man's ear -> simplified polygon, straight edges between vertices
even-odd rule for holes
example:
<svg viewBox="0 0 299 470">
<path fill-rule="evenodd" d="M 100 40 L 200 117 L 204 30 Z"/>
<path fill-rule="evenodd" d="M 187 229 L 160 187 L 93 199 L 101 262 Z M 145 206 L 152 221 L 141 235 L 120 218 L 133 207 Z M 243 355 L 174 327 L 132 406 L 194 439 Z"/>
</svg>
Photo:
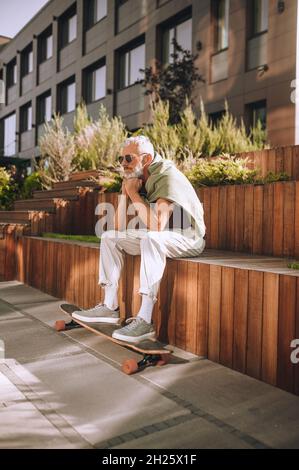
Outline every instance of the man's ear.
<svg viewBox="0 0 299 470">
<path fill-rule="evenodd" d="M 143 159 L 143 164 L 147 164 L 151 163 L 151 162 L 153 159 L 151 155 L 149 154 L 148 154 L 144 156 Z"/>
</svg>

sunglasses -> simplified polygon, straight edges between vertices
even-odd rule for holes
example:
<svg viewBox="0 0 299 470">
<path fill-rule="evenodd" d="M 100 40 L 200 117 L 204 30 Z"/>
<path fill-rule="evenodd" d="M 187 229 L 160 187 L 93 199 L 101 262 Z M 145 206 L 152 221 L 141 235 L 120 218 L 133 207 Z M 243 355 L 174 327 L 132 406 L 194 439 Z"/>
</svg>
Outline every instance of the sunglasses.
<svg viewBox="0 0 299 470">
<path fill-rule="evenodd" d="M 136 158 L 136 155 L 132 155 L 128 154 L 129 155 L 122 156 L 118 156 L 117 158 L 119 163 L 122 164 L 122 163 L 124 159 L 127 163 L 131 163 L 134 158 Z M 144 153 L 139 156 L 143 155 L 146 155 L 146 153 Z"/>
</svg>

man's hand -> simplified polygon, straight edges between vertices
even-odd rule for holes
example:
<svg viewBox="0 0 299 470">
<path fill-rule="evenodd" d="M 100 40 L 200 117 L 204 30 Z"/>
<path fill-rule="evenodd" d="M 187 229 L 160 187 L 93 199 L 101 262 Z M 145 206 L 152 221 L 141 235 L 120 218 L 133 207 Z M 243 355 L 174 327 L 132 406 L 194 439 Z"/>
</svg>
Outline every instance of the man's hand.
<svg viewBox="0 0 299 470">
<path fill-rule="evenodd" d="M 123 180 L 122 183 L 121 190 L 121 194 L 124 195 L 128 196 L 125 186 L 125 180 Z"/>
<path fill-rule="evenodd" d="M 126 179 L 123 181 L 124 189 L 129 197 L 132 195 L 138 194 L 142 186 L 142 181 L 140 178 L 134 177 L 135 178 L 130 178 Z"/>
</svg>

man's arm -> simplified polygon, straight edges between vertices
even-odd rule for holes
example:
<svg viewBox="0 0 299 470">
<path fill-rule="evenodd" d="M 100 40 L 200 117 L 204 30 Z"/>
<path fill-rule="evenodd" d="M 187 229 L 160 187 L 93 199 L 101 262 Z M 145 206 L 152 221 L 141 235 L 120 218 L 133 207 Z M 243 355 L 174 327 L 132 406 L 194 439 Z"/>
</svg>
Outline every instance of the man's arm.
<svg viewBox="0 0 299 470">
<path fill-rule="evenodd" d="M 126 229 L 126 223 L 127 219 L 126 215 L 127 209 L 127 204 L 128 196 L 125 189 L 124 183 L 122 183 L 121 193 L 118 197 L 118 205 L 117 205 L 115 214 L 114 219 L 114 230 L 121 230 L 121 231 Z"/>
<path fill-rule="evenodd" d="M 153 211 L 148 203 L 145 202 L 138 193 L 129 195 L 129 196 L 138 214 L 138 216 L 145 225 L 149 230 L 158 231 L 162 231 L 166 226 L 173 209 L 172 208 L 173 204 L 172 202 L 162 198 L 158 199 L 155 204 L 155 210 Z"/>
</svg>

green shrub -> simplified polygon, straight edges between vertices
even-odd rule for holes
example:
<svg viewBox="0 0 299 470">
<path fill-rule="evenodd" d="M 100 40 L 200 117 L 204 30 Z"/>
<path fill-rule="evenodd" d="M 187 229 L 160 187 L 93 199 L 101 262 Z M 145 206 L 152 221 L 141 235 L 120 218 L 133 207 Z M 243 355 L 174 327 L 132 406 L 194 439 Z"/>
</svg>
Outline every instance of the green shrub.
<svg viewBox="0 0 299 470">
<path fill-rule="evenodd" d="M 42 179 L 39 173 L 40 172 L 33 172 L 33 173 L 25 178 L 21 192 L 21 198 L 26 199 L 32 198 L 33 196 L 33 191 L 42 189 Z"/>
<path fill-rule="evenodd" d="M 236 184 L 253 183 L 256 175 L 257 175 L 257 171 L 246 167 L 247 159 L 237 159 L 229 156 L 224 158 L 216 158 L 209 160 L 205 159 L 201 159 L 193 166 L 192 170 L 186 172 L 186 176 L 194 187 L 207 186 L 212 186 L 228 184 Z"/>
<path fill-rule="evenodd" d="M 290 263 L 286 266 L 291 269 L 299 270 L 299 262 L 295 262 L 294 263 Z"/>
<path fill-rule="evenodd" d="M 185 174 L 194 187 L 207 186 L 212 186 L 232 184 L 265 184 L 280 181 L 286 181 L 291 178 L 284 172 L 276 174 L 270 172 L 264 177 L 258 177 L 258 170 L 248 168 L 248 158 L 237 158 L 233 156 L 222 156 L 224 157 L 209 159 L 200 159 L 196 162 L 190 164 L 191 169 L 185 172 Z"/>
<path fill-rule="evenodd" d="M 11 173 L 4 168 L 0 167 L 0 210 L 9 210 L 12 208 L 14 201 L 18 198 L 19 192 L 19 186 L 12 176 Z"/>
</svg>

